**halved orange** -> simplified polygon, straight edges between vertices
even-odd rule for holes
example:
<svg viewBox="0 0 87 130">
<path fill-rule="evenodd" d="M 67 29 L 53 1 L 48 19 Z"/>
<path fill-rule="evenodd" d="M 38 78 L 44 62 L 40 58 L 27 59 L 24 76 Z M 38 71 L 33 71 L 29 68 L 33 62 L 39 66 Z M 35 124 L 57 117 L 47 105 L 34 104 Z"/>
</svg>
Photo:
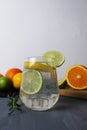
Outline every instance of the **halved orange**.
<svg viewBox="0 0 87 130">
<path fill-rule="evenodd" d="M 77 64 L 78 65 L 73 65 L 67 69 L 66 74 L 66 80 L 69 86 L 73 88 L 74 89 L 83 90 L 81 89 L 86 89 L 87 87 L 87 69 L 86 68 L 82 66 Z"/>
</svg>

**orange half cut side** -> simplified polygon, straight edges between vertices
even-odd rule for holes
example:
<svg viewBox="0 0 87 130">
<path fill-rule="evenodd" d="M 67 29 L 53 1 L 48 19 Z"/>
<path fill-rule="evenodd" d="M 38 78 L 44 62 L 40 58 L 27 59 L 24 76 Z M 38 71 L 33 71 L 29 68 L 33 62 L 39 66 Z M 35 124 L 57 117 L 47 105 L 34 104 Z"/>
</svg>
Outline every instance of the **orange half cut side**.
<svg viewBox="0 0 87 130">
<path fill-rule="evenodd" d="M 66 72 L 66 80 L 69 86 L 73 88 L 74 89 L 83 90 L 81 89 L 86 89 L 87 87 L 87 69 L 80 65 L 74 65 L 70 67 L 69 67 L 67 71 Z"/>
</svg>

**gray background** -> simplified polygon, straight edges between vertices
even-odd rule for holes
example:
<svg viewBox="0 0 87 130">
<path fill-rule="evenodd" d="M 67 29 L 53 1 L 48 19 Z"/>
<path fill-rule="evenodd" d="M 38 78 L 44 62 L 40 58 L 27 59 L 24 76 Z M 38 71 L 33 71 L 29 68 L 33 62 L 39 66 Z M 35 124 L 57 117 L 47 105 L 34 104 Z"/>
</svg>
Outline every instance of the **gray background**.
<svg viewBox="0 0 87 130">
<path fill-rule="evenodd" d="M 87 64 L 87 57 L 86 59 L 87 51 L 87 0 L 0 0 L 0 72 L 4 74 L 6 70 L 12 67 L 18 67 L 23 68 L 23 63 L 24 59 L 28 56 L 37 55 L 41 55 L 45 52 L 49 50 L 56 50 L 60 51 L 65 55 L 66 61 L 61 67 L 57 69 L 59 77 L 59 78 L 64 76 L 67 68 L 72 65 L 75 64 L 82 64 L 86 66 Z"/>
</svg>

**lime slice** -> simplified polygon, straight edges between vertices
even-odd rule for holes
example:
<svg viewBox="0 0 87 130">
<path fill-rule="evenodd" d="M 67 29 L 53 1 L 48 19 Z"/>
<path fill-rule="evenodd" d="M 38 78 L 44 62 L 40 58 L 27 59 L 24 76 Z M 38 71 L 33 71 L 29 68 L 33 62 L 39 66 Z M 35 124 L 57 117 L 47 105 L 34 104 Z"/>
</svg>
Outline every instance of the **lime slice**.
<svg viewBox="0 0 87 130">
<path fill-rule="evenodd" d="M 22 82 L 22 89 L 25 93 L 30 94 L 35 94 L 39 92 L 42 87 L 43 81 L 43 79 L 41 73 L 39 71 L 32 69 L 30 69 L 28 70 L 23 73 Z"/>
<path fill-rule="evenodd" d="M 64 63 L 65 59 L 64 55 L 62 53 L 58 51 L 50 51 L 46 52 L 43 56 L 43 61 L 45 62 L 50 66 L 54 68 L 56 68 L 60 66 Z"/>
<path fill-rule="evenodd" d="M 65 88 L 67 83 L 65 77 L 58 80 L 58 86 L 60 89 Z"/>
</svg>

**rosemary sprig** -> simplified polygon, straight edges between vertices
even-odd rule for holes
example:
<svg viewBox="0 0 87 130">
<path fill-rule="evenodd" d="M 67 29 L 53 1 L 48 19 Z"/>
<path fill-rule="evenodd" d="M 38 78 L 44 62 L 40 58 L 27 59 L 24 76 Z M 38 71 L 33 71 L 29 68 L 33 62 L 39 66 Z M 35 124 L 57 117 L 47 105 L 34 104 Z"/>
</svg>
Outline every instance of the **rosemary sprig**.
<svg viewBox="0 0 87 130">
<path fill-rule="evenodd" d="M 22 106 L 18 104 L 19 95 L 15 95 L 15 93 L 13 96 L 9 96 L 8 94 L 8 104 L 6 104 L 10 107 L 9 110 L 8 114 L 10 115 L 16 110 L 22 111 L 21 107 Z"/>
</svg>

